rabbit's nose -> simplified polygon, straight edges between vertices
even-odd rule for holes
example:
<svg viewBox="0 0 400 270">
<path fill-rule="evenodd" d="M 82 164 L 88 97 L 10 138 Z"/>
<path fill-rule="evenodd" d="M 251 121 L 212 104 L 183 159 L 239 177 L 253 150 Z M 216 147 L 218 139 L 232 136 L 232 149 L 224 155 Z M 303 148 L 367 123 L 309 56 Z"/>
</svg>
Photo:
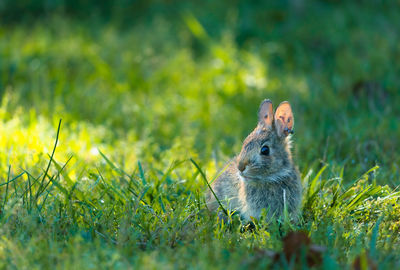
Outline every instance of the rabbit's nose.
<svg viewBox="0 0 400 270">
<path fill-rule="evenodd" d="M 238 168 L 240 172 L 243 172 L 245 170 L 248 163 L 247 161 L 240 161 L 238 164 Z"/>
</svg>

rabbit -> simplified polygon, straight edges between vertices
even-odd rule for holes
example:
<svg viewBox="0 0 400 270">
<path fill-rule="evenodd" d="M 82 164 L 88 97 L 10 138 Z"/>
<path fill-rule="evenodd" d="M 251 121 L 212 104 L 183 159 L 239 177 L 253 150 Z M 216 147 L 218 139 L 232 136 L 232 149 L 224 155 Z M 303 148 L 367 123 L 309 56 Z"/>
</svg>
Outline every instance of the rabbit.
<svg viewBox="0 0 400 270">
<path fill-rule="evenodd" d="M 258 114 L 258 125 L 247 137 L 244 141 L 240 154 L 231 161 L 224 172 L 212 183 L 212 188 L 217 198 L 232 212 L 239 213 L 242 219 L 249 221 L 253 218 L 259 219 L 264 207 L 267 211 L 267 218 L 278 217 L 282 215 L 285 207 L 292 218 L 296 220 L 301 199 L 302 189 L 300 176 L 298 170 L 293 162 L 291 152 L 291 135 L 293 131 L 294 120 L 292 110 L 289 102 L 285 101 L 278 106 L 274 114 L 271 100 L 266 99 L 261 102 Z M 210 210 L 215 211 L 220 207 L 211 190 L 207 195 L 207 205 Z"/>
</svg>

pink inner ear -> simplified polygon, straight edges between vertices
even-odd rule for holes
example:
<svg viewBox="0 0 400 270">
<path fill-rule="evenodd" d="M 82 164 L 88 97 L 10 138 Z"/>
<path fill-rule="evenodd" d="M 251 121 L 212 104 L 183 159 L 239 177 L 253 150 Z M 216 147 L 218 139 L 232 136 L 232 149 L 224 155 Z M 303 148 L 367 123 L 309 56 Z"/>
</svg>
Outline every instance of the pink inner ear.
<svg viewBox="0 0 400 270">
<path fill-rule="evenodd" d="M 267 128 L 271 127 L 273 120 L 273 109 L 272 104 L 269 100 L 265 100 L 261 105 L 259 111 L 259 122 L 266 128 Z"/>
<path fill-rule="evenodd" d="M 291 133 L 293 133 L 293 117 L 291 108 L 289 104 L 290 103 L 285 102 L 278 106 L 278 107 L 275 113 L 275 123 L 277 130 L 279 136 L 287 136 Z"/>
</svg>

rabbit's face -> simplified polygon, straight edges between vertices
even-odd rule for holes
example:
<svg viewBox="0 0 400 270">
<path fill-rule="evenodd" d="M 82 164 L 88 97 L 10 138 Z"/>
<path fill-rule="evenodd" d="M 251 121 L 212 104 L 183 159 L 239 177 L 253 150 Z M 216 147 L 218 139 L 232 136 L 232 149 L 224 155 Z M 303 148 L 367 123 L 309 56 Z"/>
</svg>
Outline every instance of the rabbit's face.
<svg viewBox="0 0 400 270">
<path fill-rule="evenodd" d="M 246 181 L 275 181 L 280 179 L 275 179 L 279 173 L 290 168 L 290 158 L 289 143 L 287 138 L 281 138 L 276 134 L 275 130 L 267 131 L 257 127 L 245 140 L 241 151 L 238 157 L 237 164 L 240 176 Z"/>
<path fill-rule="evenodd" d="M 264 100 L 261 104 L 258 115 L 259 121 L 256 128 L 244 141 L 241 152 L 237 158 L 237 163 L 238 173 L 241 178 L 246 181 L 267 181 L 274 182 L 291 170 L 290 138 L 288 136 L 292 131 L 294 121 L 291 108 L 288 102 L 281 103 L 273 115 L 272 103 L 268 100 Z"/>
</svg>

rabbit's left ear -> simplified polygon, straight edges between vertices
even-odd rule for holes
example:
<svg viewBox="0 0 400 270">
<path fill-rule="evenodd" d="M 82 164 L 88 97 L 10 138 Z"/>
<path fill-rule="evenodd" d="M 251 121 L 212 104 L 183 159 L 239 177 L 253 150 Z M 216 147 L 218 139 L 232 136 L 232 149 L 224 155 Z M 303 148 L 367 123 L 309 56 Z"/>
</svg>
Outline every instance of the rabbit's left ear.
<svg viewBox="0 0 400 270">
<path fill-rule="evenodd" d="M 262 102 L 259 109 L 258 116 L 259 126 L 263 127 L 268 129 L 272 127 L 273 117 L 273 109 L 272 102 L 268 99 L 266 99 L 262 101 Z"/>
<path fill-rule="evenodd" d="M 278 136 L 283 137 L 285 137 L 292 133 L 293 133 L 294 118 L 290 104 L 286 101 L 283 101 L 277 108 L 275 112 L 274 118 L 275 120 L 275 127 L 277 131 Z"/>
</svg>

